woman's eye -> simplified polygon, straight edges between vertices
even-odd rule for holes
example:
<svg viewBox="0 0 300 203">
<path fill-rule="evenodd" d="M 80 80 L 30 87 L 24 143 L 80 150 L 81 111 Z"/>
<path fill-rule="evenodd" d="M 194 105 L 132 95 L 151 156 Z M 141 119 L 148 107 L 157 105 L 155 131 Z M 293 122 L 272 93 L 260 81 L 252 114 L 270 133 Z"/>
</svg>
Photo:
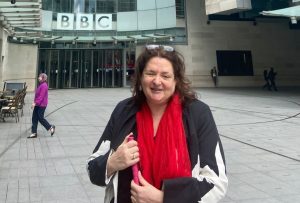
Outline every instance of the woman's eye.
<svg viewBox="0 0 300 203">
<path fill-rule="evenodd" d="M 164 79 L 168 79 L 172 77 L 169 75 L 164 75 L 162 76 Z"/>
<path fill-rule="evenodd" d="M 149 76 L 154 76 L 156 74 L 151 72 L 146 72 L 145 74 Z"/>
</svg>

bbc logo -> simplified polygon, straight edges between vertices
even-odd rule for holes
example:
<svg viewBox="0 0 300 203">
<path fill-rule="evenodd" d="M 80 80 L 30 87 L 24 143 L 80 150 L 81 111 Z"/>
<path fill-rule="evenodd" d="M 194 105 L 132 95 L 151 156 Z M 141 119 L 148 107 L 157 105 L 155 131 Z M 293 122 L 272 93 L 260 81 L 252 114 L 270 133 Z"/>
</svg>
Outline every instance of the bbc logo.
<svg viewBox="0 0 300 203">
<path fill-rule="evenodd" d="M 67 13 L 58 13 L 57 16 L 57 29 L 62 30 L 112 30 L 112 14 L 77 14 L 75 17 L 75 14 Z"/>
</svg>

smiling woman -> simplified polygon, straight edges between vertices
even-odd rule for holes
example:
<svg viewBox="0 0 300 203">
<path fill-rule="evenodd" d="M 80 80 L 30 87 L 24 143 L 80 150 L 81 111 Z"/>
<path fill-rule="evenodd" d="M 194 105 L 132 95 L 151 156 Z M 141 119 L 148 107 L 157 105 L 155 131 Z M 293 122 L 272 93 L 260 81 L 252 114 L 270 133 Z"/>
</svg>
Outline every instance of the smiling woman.
<svg viewBox="0 0 300 203">
<path fill-rule="evenodd" d="M 149 106 L 156 105 L 161 105 L 165 107 L 170 97 L 174 94 L 176 82 L 174 76 L 172 64 L 167 60 L 163 58 L 157 57 L 152 57 L 147 64 L 143 72 L 141 83 L 141 86 L 146 97 Z"/>
<path fill-rule="evenodd" d="M 171 47 L 155 45 L 148 45 L 137 59 L 135 76 L 133 86 L 133 96 L 120 102 L 116 107 L 100 139 L 88 161 L 87 168 L 91 182 L 97 185 L 106 187 L 105 203 L 132 203 L 153 202 L 158 203 L 207 202 L 211 203 L 217 202 L 225 196 L 228 183 L 225 166 L 225 160 L 221 142 L 209 107 L 201 101 L 197 100 L 195 92 L 190 88 L 190 84 L 185 75 L 185 67 L 182 56 Z M 133 182 L 132 166 L 140 168 L 136 179 Z"/>
</svg>

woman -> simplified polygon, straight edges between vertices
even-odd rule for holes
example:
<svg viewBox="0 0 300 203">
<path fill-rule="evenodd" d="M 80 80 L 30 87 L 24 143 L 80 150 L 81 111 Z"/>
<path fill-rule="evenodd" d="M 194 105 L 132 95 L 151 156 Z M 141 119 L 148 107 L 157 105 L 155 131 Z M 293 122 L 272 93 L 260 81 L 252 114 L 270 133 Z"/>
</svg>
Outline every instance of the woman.
<svg viewBox="0 0 300 203">
<path fill-rule="evenodd" d="M 131 202 L 138 203 L 180 203 L 217 202 L 226 194 L 228 180 L 226 176 L 224 155 L 220 139 L 209 107 L 197 99 L 195 94 L 191 89 L 188 81 L 184 74 L 185 66 L 182 57 L 173 48 L 168 46 L 148 45 L 137 59 L 135 78 L 133 89 L 133 97 L 121 101 L 114 110 L 101 138 L 87 162 L 87 168 L 91 182 L 100 186 L 106 186 L 105 203 L 127 203 Z M 138 176 L 139 184 L 134 183 L 131 167 L 138 163 L 139 171 Z M 131 134 L 135 135 L 135 140 L 128 139 Z"/>
<path fill-rule="evenodd" d="M 54 135 L 55 131 L 55 127 L 54 125 L 50 125 L 46 119 L 44 117 L 44 113 L 46 109 L 48 102 L 48 93 L 47 76 L 45 73 L 41 73 L 38 78 L 39 83 L 40 83 L 37 89 L 36 89 L 34 101 L 31 107 L 33 109 L 32 120 L 32 126 L 31 130 L 32 134 L 26 138 L 36 138 L 37 136 L 37 130 L 38 122 L 39 122 L 44 126 L 47 131 L 50 131 L 52 137 Z"/>
</svg>

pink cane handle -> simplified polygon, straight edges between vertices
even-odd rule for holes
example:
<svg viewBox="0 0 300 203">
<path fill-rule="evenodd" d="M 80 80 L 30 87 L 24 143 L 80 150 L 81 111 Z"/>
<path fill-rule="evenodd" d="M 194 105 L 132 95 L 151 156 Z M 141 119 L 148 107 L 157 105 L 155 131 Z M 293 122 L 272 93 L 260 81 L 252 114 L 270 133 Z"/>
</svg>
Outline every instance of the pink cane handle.
<svg viewBox="0 0 300 203">
<path fill-rule="evenodd" d="M 138 164 L 137 163 L 132 166 L 133 179 L 135 183 L 139 185 L 138 172 Z M 132 134 L 128 137 L 128 141 L 134 140 L 133 134 Z"/>
</svg>

